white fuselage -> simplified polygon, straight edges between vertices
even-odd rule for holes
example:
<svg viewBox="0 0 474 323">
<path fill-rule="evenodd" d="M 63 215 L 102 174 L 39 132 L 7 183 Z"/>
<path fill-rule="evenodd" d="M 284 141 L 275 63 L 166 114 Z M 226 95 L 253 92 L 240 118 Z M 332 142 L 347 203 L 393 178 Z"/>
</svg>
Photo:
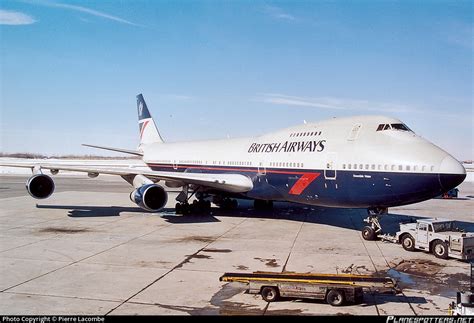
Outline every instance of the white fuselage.
<svg viewBox="0 0 474 323">
<path fill-rule="evenodd" d="M 445 151 L 406 128 L 381 130 L 379 125 L 402 125 L 401 120 L 380 116 L 359 116 L 361 117 L 337 118 L 325 121 L 300 125 L 257 137 L 249 138 L 204 141 L 150 144 L 143 147 L 144 154 L 143 159 L 152 169 L 168 171 L 234 173 L 246 174 L 253 179 L 265 180 L 279 192 L 262 197 L 264 199 L 289 200 L 317 205 L 338 206 L 361 206 L 377 204 L 385 205 L 394 204 L 376 198 L 369 199 L 366 203 L 356 203 L 348 190 L 363 187 L 364 194 L 391 196 L 404 193 L 402 185 L 406 185 L 407 193 L 424 192 L 416 199 L 402 199 L 395 204 L 403 204 L 433 197 L 460 179 L 465 177 L 465 170 L 461 164 Z M 308 184 L 300 194 L 288 194 L 299 175 L 303 176 L 306 173 L 319 174 L 312 185 Z M 410 190 L 409 182 L 420 178 L 424 179 L 416 191 Z M 323 198 L 325 191 L 339 197 L 339 202 L 329 197 Z M 431 187 L 430 193 L 421 186 L 426 185 L 434 186 L 438 181 L 438 188 Z M 449 175 L 455 175 L 457 179 L 444 180 Z M 252 198 L 260 197 L 249 194 Z M 393 188 L 394 181 L 398 187 Z"/>
</svg>

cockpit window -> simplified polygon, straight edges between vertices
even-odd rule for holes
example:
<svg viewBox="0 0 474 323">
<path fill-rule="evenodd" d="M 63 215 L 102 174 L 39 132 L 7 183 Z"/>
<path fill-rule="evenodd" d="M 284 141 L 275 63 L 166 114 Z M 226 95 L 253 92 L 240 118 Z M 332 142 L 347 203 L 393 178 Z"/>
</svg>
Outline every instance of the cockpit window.
<svg viewBox="0 0 474 323">
<path fill-rule="evenodd" d="M 393 124 L 379 124 L 376 131 L 381 131 L 393 129 L 393 130 L 404 131 L 412 131 L 404 124 L 400 123 L 397 123 Z"/>
<path fill-rule="evenodd" d="M 410 130 L 406 125 L 399 123 L 395 124 L 391 124 L 392 128 L 392 129 L 404 131 L 410 131 Z"/>
</svg>

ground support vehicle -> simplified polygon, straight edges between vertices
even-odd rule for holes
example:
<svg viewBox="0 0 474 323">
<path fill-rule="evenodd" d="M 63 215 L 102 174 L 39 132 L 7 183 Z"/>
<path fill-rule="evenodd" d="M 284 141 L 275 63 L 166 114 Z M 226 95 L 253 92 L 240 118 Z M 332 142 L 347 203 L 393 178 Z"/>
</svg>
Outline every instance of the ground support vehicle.
<svg viewBox="0 0 474 323">
<path fill-rule="evenodd" d="M 363 289 L 367 288 L 380 291 L 396 291 L 396 284 L 395 280 L 389 277 L 377 277 L 366 275 L 338 274 L 288 273 L 260 272 L 255 272 L 253 273 L 226 273 L 220 277 L 220 281 L 235 282 L 240 282 L 248 284 L 248 292 L 252 294 L 261 294 L 263 299 L 269 302 L 276 301 L 282 297 L 287 298 L 302 298 L 326 300 L 327 303 L 334 306 L 340 306 L 346 303 L 360 303 L 363 299 Z"/>
</svg>

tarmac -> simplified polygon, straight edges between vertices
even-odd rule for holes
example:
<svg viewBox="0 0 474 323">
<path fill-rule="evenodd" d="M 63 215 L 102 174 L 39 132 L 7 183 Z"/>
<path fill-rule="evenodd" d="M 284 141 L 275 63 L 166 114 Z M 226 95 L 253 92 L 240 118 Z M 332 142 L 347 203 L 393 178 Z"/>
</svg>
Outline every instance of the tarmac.
<svg viewBox="0 0 474 323">
<path fill-rule="evenodd" d="M 308 315 L 446 315 L 449 303 L 455 300 L 456 291 L 469 288 L 469 264 L 458 260 L 442 260 L 424 252 L 407 252 L 400 245 L 379 241 L 364 241 L 360 233 L 367 210 L 321 208 L 277 202 L 273 211 L 255 212 L 248 201 L 241 201 L 238 210 L 224 211 L 214 207 L 209 215 L 176 215 L 173 209 L 177 192 L 171 192 L 165 209 L 158 213 L 147 213 L 132 203 L 128 196 L 132 189 L 123 179 L 101 175 L 97 178 L 55 176 L 56 191 L 48 200 L 35 200 L 28 195 L 24 185 L 28 176 L 0 176 L 0 315 L 19 314 L 54 314 L 121 315 L 125 314 L 164 315 L 230 314 L 285 315 L 299 314 Z M 396 278 L 403 292 L 395 295 L 366 292 L 362 304 L 333 307 L 322 301 L 290 300 L 267 303 L 258 295 L 247 294 L 245 284 L 220 282 L 219 277 L 225 272 L 251 272 L 255 271 L 377 274 Z M 460 185 L 459 199 L 435 199 L 402 207 L 391 208 L 381 221 L 385 232 L 394 233 L 400 222 L 419 217 L 443 217 L 457 220 L 469 231 L 474 231 L 474 182 L 466 182 Z"/>
</svg>

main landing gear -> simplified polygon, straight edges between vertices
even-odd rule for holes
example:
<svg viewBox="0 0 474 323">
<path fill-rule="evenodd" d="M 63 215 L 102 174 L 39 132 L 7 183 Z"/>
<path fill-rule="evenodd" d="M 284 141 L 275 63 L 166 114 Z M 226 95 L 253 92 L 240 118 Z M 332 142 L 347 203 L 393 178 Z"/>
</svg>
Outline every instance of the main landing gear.
<svg viewBox="0 0 474 323">
<path fill-rule="evenodd" d="M 178 202 L 175 206 L 175 210 L 176 214 L 198 214 L 209 213 L 211 210 L 211 200 L 210 202 L 211 195 L 205 192 L 199 191 L 200 187 L 195 188 L 194 190 L 190 190 L 189 186 L 184 186 L 183 189 L 177 197 L 176 199 Z M 214 195 L 212 198 L 212 202 L 218 206 L 223 209 L 228 210 L 236 209 L 238 206 L 237 200 L 225 197 L 218 195 Z M 189 200 L 194 196 L 197 198 L 191 203 L 189 203 Z"/>
<path fill-rule="evenodd" d="M 383 214 L 385 214 L 388 212 L 388 208 L 369 208 L 368 211 L 368 217 L 363 221 L 369 224 L 363 228 L 362 231 L 362 237 L 366 240 L 374 240 L 376 239 L 378 235 L 382 234 L 382 228 L 379 221 L 379 217 Z"/>
<path fill-rule="evenodd" d="M 181 214 L 185 215 L 186 214 L 197 213 L 197 214 L 210 212 L 211 208 L 211 202 L 205 199 L 209 197 L 209 196 L 203 192 L 199 192 L 199 187 L 192 191 L 191 192 L 188 186 L 184 186 L 183 189 L 177 197 L 176 199 L 178 202 L 175 206 L 175 210 L 176 214 Z M 194 200 L 190 205 L 189 200 L 195 195 L 198 200 Z"/>
<path fill-rule="evenodd" d="M 268 210 L 272 210 L 273 208 L 273 201 L 261 200 L 256 199 L 255 201 L 254 199 L 254 209 L 259 211 Z"/>
<path fill-rule="evenodd" d="M 213 198 L 213 203 L 220 207 L 221 209 L 226 210 L 233 210 L 237 208 L 238 207 L 238 203 L 236 199 L 233 199 L 225 197 L 219 195 L 215 195 Z"/>
</svg>

